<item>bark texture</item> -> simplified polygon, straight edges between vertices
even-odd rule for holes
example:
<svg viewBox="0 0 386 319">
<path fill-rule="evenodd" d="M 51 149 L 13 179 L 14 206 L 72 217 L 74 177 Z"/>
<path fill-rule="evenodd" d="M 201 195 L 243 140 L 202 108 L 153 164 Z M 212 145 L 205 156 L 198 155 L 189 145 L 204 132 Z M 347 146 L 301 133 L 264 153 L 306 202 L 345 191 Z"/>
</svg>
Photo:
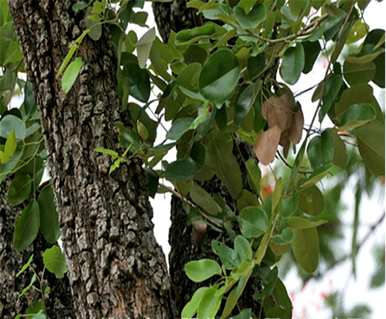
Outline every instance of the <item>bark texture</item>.
<svg viewBox="0 0 386 319">
<path fill-rule="evenodd" d="M 171 248 L 169 258 L 172 292 L 175 302 L 177 313 L 180 313 L 184 306 L 190 299 L 194 292 L 199 286 L 188 279 L 183 270 L 186 262 L 196 259 L 212 257 L 216 258 L 211 249 L 211 241 L 215 239 L 226 242 L 228 236 L 224 233 L 219 233 L 208 228 L 203 238 L 196 242 L 193 227 L 188 224 L 187 213 L 184 208 L 180 199 L 173 197 L 171 203 L 171 228 L 169 234 L 169 241 Z M 153 2 L 153 10 L 158 29 L 164 41 L 167 42 L 169 35 L 171 31 L 177 32 L 183 29 L 192 28 L 200 25 L 204 22 L 201 16 L 199 16 L 195 10 L 186 8 L 187 0 L 176 0 L 167 3 Z M 239 305 L 251 308 L 255 313 L 259 313 L 260 305 L 254 297 L 259 288 L 259 282 L 252 277 L 239 301 Z M 229 207 L 236 211 L 236 203 L 232 198 L 225 187 L 217 177 L 201 185 L 210 193 L 220 195 L 225 201 Z M 249 146 L 240 142 L 234 149 L 234 153 L 237 158 L 242 170 L 243 179 L 246 183 L 247 175 L 243 162 L 252 156 Z M 249 185 L 244 185 L 247 190 Z M 233 243 L 227 243 L 232 247 Z"/>
<path fill-rule="evenodd" d="M 61 89 L 56 74 L 72 40 L 76 39 L 84 28 L 83 13 L 75 14 L 71 8 L 78 0 L 11 0 L 10 4 L 16 30 L 22 46 L 29 79 L 34 84 L 36 97 L 41 113 L 50 170 L 60 217 L 62 238 L 69 267 L 69 276 L 77 318 L 170 318 L 169 281 L 164 256 L 153 235 L 152 212 L 145 189 L 141 163 L 135 160 L 117 170 L 111 177 L 108 173 L 109 159 L 95 152 L 96 146 L 117 149 L 118 145 L 114 123 L 120 120 L 119 103 L 116 91 L 115 59 L 111 46 L 108 30 L 104 30 L 102 37 L 97 43 L 86 37 L 77 53 L 86 62 L 72 90 L 66 96 Z"/>
<path fill-rule="evenodd" d="M 28 305 L 28 300 L 36 300 L 41 298 L 40 294 L 33 290 L 29 291 L 26 296 L 19 297 L 20 291 L 27 286 L 32 276 L 31 272 L 26 272 L 16 279 L 16 275 L 19 270 L 28 259 L 31 254 L 34 254 L 34 260 L 32 265 L 37 273 L 41 275 L 44 267 L 40 253 L 50 246 L 40 235 L 34 242 L 33 246 L 27 248 L 22 254 L 18 254 L 12 246 L 12 240 L 15 218 L 20 211 L 19 207 L 14 208 L 9 206 L 6 200 L 7 183 L 3 182 L 0 186 L 0 317 L 6 319 L 12 319 L 18 314 L 26 313 Z M 46 310 L 49 318 L 58 319 L 70 319 L 74 318 L 74 311 L 72 305 L 72 298 L 68 279 L 66 276 L 61 280 L 56 279 L 56 277 L 46 271 L 44 277 L 51 290 L 48 301 L 46 299 Z"/>
</svg>

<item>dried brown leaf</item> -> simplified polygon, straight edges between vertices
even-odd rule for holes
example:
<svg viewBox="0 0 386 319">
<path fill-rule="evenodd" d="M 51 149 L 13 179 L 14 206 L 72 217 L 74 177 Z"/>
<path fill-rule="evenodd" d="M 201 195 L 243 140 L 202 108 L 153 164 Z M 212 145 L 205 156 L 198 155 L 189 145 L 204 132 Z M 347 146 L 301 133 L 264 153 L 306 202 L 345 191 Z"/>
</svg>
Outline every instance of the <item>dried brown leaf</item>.
<svg viewBox="0 0 386 319">
<path fill-rule="evenodd" d="M 299 109 L 294 115 L 292 124 L 289 133 L 289 139 L 293 144 L 297 144 L 301 141 L 304 123 L 304 117 L 303 113 L 301 109 Z"/>
<path fill-rule="evenodd" d="M 262 164 L 267 165 L 272 162 L 276 153 L 279 143 L 281 134 L 281 130 L 279 126 L 275 126 L 271 128 L 257 136 L 255 147 L 255 152 L 256 156 Z"/>
<path fill-rule="evenodd" d="M 264 102 L 262 108 L 262 114 L 263 118 L 267 121 L 270 128 L 276 126 L 277 126 L 283 131 L 289 129 L 291 125 L 293 117 L 293 108 L 292 99 L 286 94 L 285 94 L 278 97 L 274 95 Z"/>
</svg>

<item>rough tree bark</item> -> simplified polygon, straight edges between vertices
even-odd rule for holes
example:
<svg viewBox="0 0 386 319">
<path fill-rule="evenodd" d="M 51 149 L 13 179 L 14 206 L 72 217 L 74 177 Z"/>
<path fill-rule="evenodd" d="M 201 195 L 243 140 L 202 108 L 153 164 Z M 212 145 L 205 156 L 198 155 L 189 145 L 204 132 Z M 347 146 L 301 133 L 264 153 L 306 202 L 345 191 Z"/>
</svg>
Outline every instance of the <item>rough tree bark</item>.
<svg viewBox="0 0 386 319">
<path fill-rule="evenodd" d="M 20 207 L 10 207 L 6 200 L 6 195 L 7 185 L 4 181 L 0 186 L 0 317 L 6 319 L 12 319 L 18 314 L 25 313 L 28 306 L 27 297 L 31 300 L 40 299 L 40 295 L 35 291 L 31 289 L 26 296 L 19 297 L 20 291 L 28 285 L 32 275 L 30 272 L 26 272 L 16 279 L 17 272 L 27 260 L 31 254 L 34 254 L 34 260 L 32 265 L 37 273 L 41 275 L 44 267 L 40 253 L 50 246 L 40 235 L 35 241 L 33 245 L 25 250 L 22 254 L 18 254 L 12 246 L 12 239 L 15 219 L 20 210 Z M 58 319 L 70 319 L 74 318 L 74 311 L 72 305 L 72 298 L 68 278 L 58 280 L 51 274 L 46 271 L 44 277 L 47 281 L 51 290 L 48 301 L 46 299 L 46 308 L 49 318 Z"/>
<path fill-rule="evenodd" d="M 113 123 L 120 120 L 119 103 L 116 92 L 115 61 L 107 29 L 103 33 L 102 38 L 97 43 L 87 38 L 83 41 L 78 53 L 86 63 L 69 95 L 64 95 L 56 74 L 72 40 L 79 36 L 84 27 L 83 13 L 75 14 L 71 8 L 78 0 L 9 0 L 16 30 L 22 46 L 29 79 L 34 85 L 37 102 L 40 108 L 51 175 L 60 217 L 62 238 L 69 267 L 69 276 L 77 318 L 172 318 L 169 294 L 169 281 L 164 256 L 153 235 L 152 212 L 145 189 L 141 163 L 133 161 L 117 170 L 111 177 L 108 173 L 109 163 L 107 158 L 94 152 L 98 146 L 114 149 L 119 148 Z"/>
<path fill-rule="evenodd" d="M 183 270 L 186 262 L 196 259 L 212 257 L 215 257 L 211 249 L 211 241 L 215 239 L 226 242 L 227 238 L 227 234 L 222 234 L 210 229 L 206 232 L 204 237 L 197 242 L 194 238 L 194 229 L 188 222 L 187 217 L 187 213 L 184 208 L 181 200 L 173 196 L 171 202 L 171 226 L 169 234 L 169 241 L 171 248 L 169 256 L 169 263 L 172 289 L 171 289 L 175 302 L 177 313 L 180 313 L 184 306 L 189 300 L 195 291 L 199 286 L 188 279 Z M 188 9 L 186 5 L 187 0 L 175 0 L 172 2 L 163 3 L 157 2 L 153 2 L 153 10 L 158 30 L 164 42 L 167 42 L 169 35 L 171 31 L 177 32 L 183 29 L 190 28 L 201 25 L 204 22 L 202 17 L 198 15 L 196 11 L 192 9 Z M 239 301 L 239 305 L 251 308 L 257 314 L 260 309 L 260 305 L 253 296 L 258 291 L 259 283 L 252 277 L 243 294 Z M 202 185 L 209 193 L 219 195 L 224 198 L 229 207 L 236 210 L 236 204 L 225 187 L 216 176 L 213 179 L 202 184 Z M 248 159 L 252 157 L 249 146 L 241 142 L 234 148 L 234 153 L 239 163 L 244 177 L 243 180 L 246 181 L 246 171 L 243 163 Z M 248 184 L 243 186 L 248 189 Z M 231 247 L 233 243 L 228 243 Z"/>
</svg>

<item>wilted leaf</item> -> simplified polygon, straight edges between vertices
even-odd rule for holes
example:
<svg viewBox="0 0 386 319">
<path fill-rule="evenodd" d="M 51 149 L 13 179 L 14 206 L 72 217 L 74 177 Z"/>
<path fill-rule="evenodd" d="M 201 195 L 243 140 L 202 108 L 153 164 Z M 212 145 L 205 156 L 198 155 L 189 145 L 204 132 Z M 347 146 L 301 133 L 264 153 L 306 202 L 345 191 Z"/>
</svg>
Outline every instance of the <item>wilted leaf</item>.
<svg viewBox="0 0 386 319">
<path fill-rule="evenodd" d="M 281 132 L 280 128 L 277 126 L 275 126 L 258 135 L 256 140 L 255 147 L 255 152 L 256 156 L 262 164 L 267 165 L 272 162 L 274 158 L 279 144 Z"/>
</svg>

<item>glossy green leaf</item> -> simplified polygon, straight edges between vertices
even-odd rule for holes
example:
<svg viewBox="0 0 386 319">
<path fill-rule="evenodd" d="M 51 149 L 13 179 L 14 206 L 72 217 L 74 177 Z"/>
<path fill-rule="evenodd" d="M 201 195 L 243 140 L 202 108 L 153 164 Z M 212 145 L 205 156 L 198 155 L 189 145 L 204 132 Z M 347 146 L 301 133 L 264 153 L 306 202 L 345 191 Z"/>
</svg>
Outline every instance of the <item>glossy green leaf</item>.
<svg viewBox="0 0 386 319">
<path fill-rule="evenodd" d="M 186 158 L 188 159 L 183 159 L 170 163 L 167 167 L 165 171 L 165 177 L 173 181 L 180 181 L 192 178 L 194 175 L 198 170 L 197 164 L 190 158 Z"/>
<path fill-rule="evenodd" d="M 40 230 L 46 240 L 50 243 L 55 243 L 59 237 L 60 233 L 59 221 L 59 217 L 56 208 L 54 196 L 51 184 L 49 184 L 43 188 L 40 192 L 38 199 L 39 208 L 40 214 Z"/>
<path fill-rule="evenodd" d="M 368 32 L 368 28 L 367 24 L 363 21 L 361 20 L 357 20 L 352 26 L 350 31 L 346 40 L 346 44 L 350 44 L 355 42 L 366 36 L 367 32 Z"/>
<path fill-rule="evenodd" d="M 17 216 L 15 223 L 15 227 L 13 235 L 13 244 L 16 250 L 20 252 L 32 243 L 36 237 L 38 233 L 40 224 L 40 220 L 39 207 L 37 201 L 33 200 L 26 208 L 24 208 L 19 216 Z"/>
<path fill-rule="evenodd" d="M 237 59 L 230 49 L 219 49 L 209 57 L 201 72 L 199 80 L 199 87 L 202 95 L 217 105 L 220 105 L 230 96 L 237 85 L 240 74 L 240 70 Z"/>
<path fill-rule="evenodd" d="M 193 183 L 190 191 L 190 195 L 192 199 L 193 202 L 198 205 L 207 213 L 212 214 L 210 215 L 215 215 L 219 214 L 222 210 L 222 209 L 207 191 L 195 183 Z"/>
<path fill-rule="evenodd" d="M 185 274 L 187 275 L 189 279 L 195 282 L 201 282 L 206 280 L 210 278 L 215 275 L 221 275 L 221 268 L 215 260 L 209 259 L 201 259 L 199 260 L 191 261 L 185 264 L 184 269 Z"/>
<path fill-rule="evenodd" d="M 9 187 L 7 196 L 7 200 L 10 205 L 15 206 L 20 204 L 24 202 L 29 196 L 31 192 L 32 180 L 30 176 L 29 175 L 21 174 L 17 174 L 13 180 L 12 181 Z"/>
<path fill-rule="evenodd" d="M 63 90 L 66 94 L 70 91 L 76 80 L 77 79 L 82 67 L 83 67 L 84 63 L 81 57 L 76 57 L 68 66 L 64 72 L 62 77 L 61 84 Z"/>
<path fill-rule="evenodd" d="M 264 234 L 267 229 L 268 225 L 268 218 L 265 212 L 262 208 L 256 207 L 247 207 L 242 209 L 240 213 L 239 221 L 241 232 L 245 237 L 250 238 L 255 238 L 259 237 Z"/>
<path fill-rule="evenodd" d="M 319 113 L 319 121 L 323 120 L 325 115 L 328 113 L 338 97 L 341 89 L 344 83 L 341 75 L 339 74 L 334 73 L 331 77 L 328 78 L 324 84 L 323 83 L 318 86 L 318 90 L 320 87 L 320 92 L 323 84 L 324 88 L 322 100 L 322 106 Z"/>
<path fill-rule="evenodd" d="M 189 117 L 187 118 L 179 118 L 174 121 L 169 131 L 167 132 L 166 137 L 167 138 L 171 140 L 175 140 L 176 141 L 181 138 L 183 134 L 189 130 L 194 120 L 194 119 Z"/>
<path fill-rule="evenodd" d="M 334 156 L 334 140 L 332 135 L 329 130 L 325 130 L 321 135 L 322 136 L 317 136 L 312 139 L 309 143 L 307 149 L 307 154 L 312 167 L 315 171 L 321 169 L 333 162 Z"/>
<path fill-rule="evenodd" d="M 367 83 L 373 79 L 376 73 L 376 65 L 372 62 L 360 64 L 356 64 L 345 61 L 344 65 L 343 66 L 343 73 L 346 80 L 350 85 L 353 85 L 363 83 Z"/>
<path fill-rule="evenodd" d="M 309 228 L 305 229 L 294 229 L 294 236 L 292 244 L 292 250 L 294 254 L 296 262 L 300 265 L 302 269 L 309 273 L 313 273 L 317 269 L 319 262 L 319 240 L 317 230 L 314 228 Z"/>
<path fill-rule="evenodd" d="M 266 9 L 264 4 L 255 4 L 253 8 L 248 12 L 244 11 L 246 10 L 240 6 L 236 6 L 234 10 L 235 16 L 241 27 L 245 29 L 253 29 L 255 28 L 265 20 L 266 16 Z"/>
<path fill-rule="evenodd" d="M 304 49 L 305 59 L 303 71 L 303 73 L 307 74 L 308 73 L 312 70 L 316 60 L 320 54 L 321 48 L 319 41 L 311 42 L 312 41 L 307 41 L 302 43 Z"/>
<path fill-rule="evenodd" d="M 25 124 L 26 123 L 14 115 L 10 114 L 8 114 L 1 119 L 0 124 L 0 137 L 6 138 L 13 132 L 15 133 L 16 137 L 16 139 L 23 140 L 26 136 L 26 132 L 27 132 Z"/>
<path fill-rule="evenodd" d="M 375 112 L 371 104 L 365 103 L 358 104 L 353 104 L 342 114 L 341 119 L 341 128 L 346 130 L 353 129 L 363 126 L 371 121 L 375 120 L 376 116 Z"/>
<path fill-rule="evenodd" d="M 149 57 L 153 43 L 153 42 L 156 38 L 155 28 L 151 28 L 138 40 L 136 48 L 137 52 L 138 62 L 140 68 L 144 68 Z"/>
<path fill-rule="evenodd" d="M 50 248 L 46 249 L 43 254 L 43 261 L 44 265 L 48 271 L 52 273 L 59 279 L 63 278 L 65 273 L 67 272 L 67 267 L 65 257 L 61 250 L 58 246 L 55 245 Z"/>
<path fill-rule="evenodd" d="M 318 187 L 314 185 L 302 190 L 299 194 L 299 205 L 302 210 L 307 213 L 313 215 L 317 215 L 321 213 L 323 209 L 324 205 L 323 195 L 322 195 L 321 191 L 317 188 Z"/>
<path fill-rule="evenodd" d="M 280 74 L 284 81 L 290 84 L 295 84 L 298 80 L 303 70 L 305 61 L 304 51 L 303 47 L 301 43 L 297 43 L 296 47 L 291 47 L 287 49 L 283 57 L 282 62 L 280 68 Z"/>
<path fill-rule="evenodd" d="M 242 124 L 241 123 L 249 112 L 254 104 L 256 98 L 261 86 L 261 82 L 257 82 L 259 83 L 253 83 L 249 85 L 242 91 L 237 100 L 235 108 L 235 123 L 238 125 Z"/>
</svg>

